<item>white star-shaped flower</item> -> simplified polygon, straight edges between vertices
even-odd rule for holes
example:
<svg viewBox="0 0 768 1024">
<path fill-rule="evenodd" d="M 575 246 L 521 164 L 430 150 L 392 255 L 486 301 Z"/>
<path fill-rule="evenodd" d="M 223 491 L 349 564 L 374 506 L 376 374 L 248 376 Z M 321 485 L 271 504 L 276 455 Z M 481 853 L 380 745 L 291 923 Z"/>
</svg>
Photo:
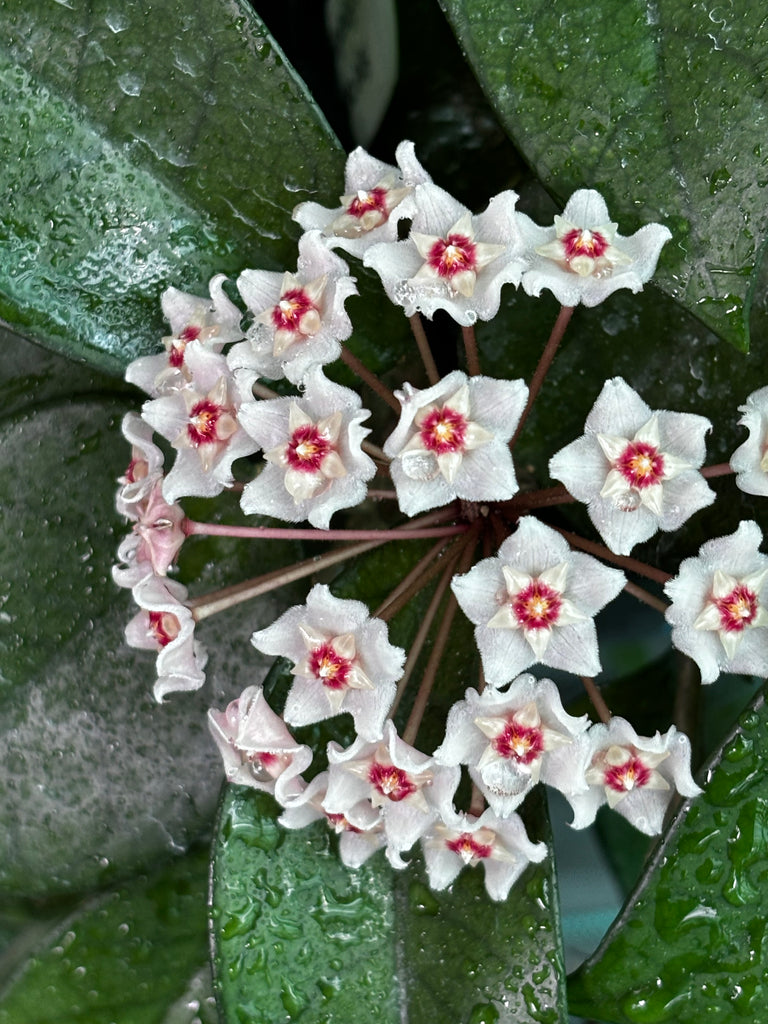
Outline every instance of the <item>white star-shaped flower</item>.
<svg viewBox="0 0 768 1024">
<path fill-rule="evenodd" d="M 163 577 L 148 575 L 133 587 L 134 600 L 141 610 L 126 626 L 125 637 L 129 646 L 158 652 L 156 665 L 158 678 L 153 688 L 155 699 L 160 703 L 166 694 L 178 691 L 190 691 L 199 689 L 205 680 L 204 668 L 207 660 L 205 648 L 194 638 L 194 622 L 192 614 L 186 604 L 187 594 L 186 588 L 176 581 Z"/>
<path fill-rule="evenodd" d="M 299 726 L 320 721 L 344 712 L 352 713 L 357 733 L 367 741 L 379 739 L 396 691 L 396 682 L 402 675 L 405 652 L 389 643 L 386 623 L 372 618 L 363 602 L 336 598 L 325 585 L 316 584 L 308 594 L 306 604 L 289 609 L 272 625 L 253 634 L 252 643 L 265 654 L 286 657 L 294 663 L 293 674 L 295 679 L 286 701 L 284 717 L 288 725 Z"/>
<path fill-rule="evenodd" d="M 124 474 L 118 481 L 120 485 L 116 497 L 116 508 L 118 513 L 135 521 L 138 517 L 137 507 L 146 500 L 157 481 L 162 478 L 164 459 L 162 451 L 153 441 L 153 430 L 137 413 L 128 412 L 123 419 L 121 427 L 123 435 L 131 445 L 131 458 Z"/>
<path fill-rule="evenodd" d="M 296 743 L 281 717 L 270 708 L 260 686 L 250 686 L 222 712 L 212 708 L 208 712 L 208 725 L 223 759 L 227 781 L 271 793 L 283 807 L 300 795 L 305 787 L 299 775 L 312 763 L 312 752 L 310 747 Z"/>
<path fill-rule="evenodd" d="M 359 737 L 345 751 L 333 742 L 328 745 L 329 773 L 328 789 L 323 805 L 326 810 L 335 813 L 344 813 L 364 799 L 374 807 L 381 809 L 387 836 L 387 856 L 393 866 L 402 867 L 400 854 L 411 847 L 437 817 L 434 801 L 455 792 L 460 776 L 460 768 L 438 766 L 431 757 L 420 752 L 398 737 L 392 721 L 385 722 L 383 739 L 370 743 Z"/>
<path fill-rule="evenodd" d="M 359 504 L 367 494 L 366 482 L 375 475 L 375 462 L 362 452 L 361 443 L 370 431 L 361 424 L 370 415 L 355 392 L 329 381 L 318 367 L 308 375 L 303 397 L 247 401 L 239 411 L 239 419 L 250 436 L 265 452 L 266 465 L 257 477 L 245 486 L 241 499 L 241 507 L 246 513 L 268 515 L 290 522 L 300 522 L 306 519 L 316 528 L 327 529 L 334 511 Z"/>
<path fill-rule="evenodd" d="M 344 308 L 345 299 L 357 293 L 354 279 L 349 275 L 347 264 L 324 245 L 317 230 L 305 233 L 299 241 L 299 256 L 296 275 L 246 269 L 238 276 L 237 285 L 241 295 L 254 317 L 254 322 L 247 334 L 247 340 L 230 351 L 229 360 L 233 369 L 249 368 L 257 375 L 274 380 L 286 377 L 294 384 L 300 384 L 310 368 L 332 362 L 340 356 L 340 343 L 352 334 L 352 324 Z"/>
<path fill-rule="evenodd" d="M 665 592 L 672 602 L 665 616 L 673 627 L 671 643 L 698 663 L 703 683 L 713 683 L 721 671 L 768 677 L 768 557 L 758 551 L 763 536 L 755 521 L 742 521 L 734 534 L 709 541 L 702 545 L 698 557 L 683 560 L 677 576 L 665 585 Z"/>
<path fill-rule="evenodd" d="M 236 459 L 253 453 L 257 446 L 238 422 L 239 397 L 225 357 L 202 346 L 199 341 L 191 341 L 185 351 L 185 363 L 191 379 L 184 387 L 144 403 L 141 416 L 178 451 L 174 465 L 163 481 L 163 495 L 171 504 L 184 496 L 214 497 L 233 484 L 232 464 Z"/>
<path fill-rule="evenodd" d="M 453 577 L 452 588 L 460 606 L 476 627 L 475 634 L 487 682 L 493 686 L 501 686 L 536 662 L 575 673 L 593 676 L 600 671 L 596 631 L 593 618 L 603 606 L 618 595 L 625 583 L 624 573 L 603 565 L 591 556 L 572 551 L 561 535 L 529 515 L 520 520 L 517 531 L 504 541 L 497 556 L 480 561 L 465 575 Z"/>
<path fill-rule="evenodd" d="M 675 791 L 686 797 L 698 796 L 702 791 L 694 782 L 690 769 L 691 750 L 688 738 L 673 726 L 662 736 L 658 732 L 652 737 L 640 737 L 628 721 L 614 716 L 608 724 L 599 723 L 592 726 L 582 742 L 587 755 L 587 768 L 585 778 L 589 788 L 584 791 L 566 795 L 574 810 L 573 828 L 580 829 L 592 824 L 599 808 L 605 804 L 618 812 L 639 830 L 649 836 L 661 833 L 665 813 Z"/>
<path fill-rule="evenodd" d="M 496 815 L 506 818 L 521 803 L 528 792 L 540 781 L 567 792 L 572 792 L 585 785 L 574 740 L 590 726 L 587 716 L 576 718 L 564 711 L 557 686 L 552 681 L 525 674 L 514 680 L 504 692 L 487 687 L 481 695 L 471 688 L 467 689 L 465 699 L 452 706 L 447 719 L 445 740 L 433 755 L 439 764 L 467 764 L 472 779 L 478 786 Z"/>
<path fill-rule="evenodd" d="M 458 812 L 452 806 L 451 793 L 445 788 L 435 802 L 439 816 L 422 837 L 421 841 L 428 875 L 431 887 L 438 891 L 443 890 L 454 881 L 463 868 L 484 865 L 486 891 L 494 901 L 506 900 L 511 888 L 530 863 L 539 863 L 546 857 L 547 849 L 544 843 L 531 843 L 521 819 L 515 812 L 502 819 L 489 807 L 479 817 Z"/>
<path fill-rule="evenodd" d="M 159 355 L 140 357 L 132 362 L 126 370 L 125 379 L 137 385 L 154 398 L 186 385 L 191 376 L 186 363 L 186 347 L 193 340 L 213 352 L 220 352 L 225 345 L 242 339 L 243 332 L 240 326 L 242 313 L 228 298 L 223 290 L 224 275 L 213 276 L 209 284 L 210 300 L 182 292 L 175 288 L 169 288 L 163 293 L 161 301 L 163 312 L 171 327 L 171 334 L 162 339 L 166 350 Z"/>
<path fill-rule="evenodd" d="M 583 436 L 561 450 L 550 460 L 549 473 L 563 483 L 574 497 L 587 503 L 590 518 L 607 545 L 616 553 L 626 555 L 636 544 L 648 539 L 658 530 L 677 530 L 692 514 L 715 501 L 715 495 L 698 469 L 706 459 L 705 436 L 712 424 L 704 417 L 692 414 L 651 410 L 635 391 L 620 377 L 606 381 L 587 419 Z"/>
<path fill-rule="evenodd" d="M 278 819 L 279 824 L 288 829 L 301 829 L 318 820 L 324 819 L 329 827 L 339 838 L 339 853 L 343 864 L 348 868 L 357 869 L 377 851 L 385 846 L 387 841 L 381 813 L 365 799 L 348 808 L 344 813 L 327 811 L 323 806 L 330 774 L 326 771 L 318 774 L 298 796 L 291 799 L 290 804 Z M 392 865 L 400 868 L 406 866 L 404 861 Z"/>
<path fill-rule="evenodd" d="M 373 247 L 365 252 L 364 263 L 379 274 L 387 294 L 394 303 L 402 306 L 409 317 L 418 312 L 430 318 L 441 308 L 462 326 L 493 318 L 499 310 L 501 286 L 506 283 L 518 284 L 524 264 L 522 257 L 523 245 L 515 213 L 516 193 L 507 190 L 492 198 L 486 211 L 475 216 L 446 192 L 431 183 L 417 188 L 414 200 L 416 207 L 409 239 Z"/>
<path fill-rule="evenodd" d="M 746 493 L 761 496 L 768 496 L 768 387 L 764 387 L 751 394 L 744 405 L 738 408 L 743 415 L 738 422 L 749 430 L 749 437 L 733 454 L 730 464 L 736 475 L 736 485 Z"/>
<path fill-rule="evenodd" d="M 623 237 L 617 233 L 618 224 L 611 222 L 605 201 L 597 191 L 582 189 L 571 195 L 562 216 L 555 216 L 553 228 L 541 228 L 523 214 L 519 215 L 520 229 L 527 248 L 527 267 L 522 276 L 521 285 L 528 295 L 538 296 L 543 289 L 550 290 L 563 306 L 574 306 L 580 303 L 591 307 L 600 303 L 617 289 L 626 288 L 638 293 L 654 273 L 662 246 L 671 238 L 671 232 L 661 224 L 647 224 L 630 237 Z"/>
<path fill-rule="evenodd" d="M 468 378 L 462 371 L 454 371 L 430 388 L 418 390 L 407 384 L 396 394 L 402 405 L 401 420 L 384 445 L 384 452 L 393 458 L 390 470 L 403 514 L 411 515 L 449 503 L 456 498 L 472 501 L 507 500 L 518 490 L 512 457 L 507 443 L 514 432 L 527 398 L 527 388 L 522 381 L 495 380 L 481 376 Z"/>
<path fill-rule="evenodd" d="M 398 221 L 413 216 L 412 195 L 415 186 L 432 180 L 415 157 L 413 142 L 403 141 L 398 146 L 396 152 L 397 167 L 386 164 L 371 156 L 359 147 L 349 154 L 345 171 L 345 194 L 340 197 L 340 207 L 330 209 L 313 202 L 300 203 L 294 210 L 293 217 L 305 230 L 320 229 L 327 245 L 341 248 L 353 256 L 362 257 L 367 248 L 377 243 L 395 241 L 398 234 Z"/>
</svg>

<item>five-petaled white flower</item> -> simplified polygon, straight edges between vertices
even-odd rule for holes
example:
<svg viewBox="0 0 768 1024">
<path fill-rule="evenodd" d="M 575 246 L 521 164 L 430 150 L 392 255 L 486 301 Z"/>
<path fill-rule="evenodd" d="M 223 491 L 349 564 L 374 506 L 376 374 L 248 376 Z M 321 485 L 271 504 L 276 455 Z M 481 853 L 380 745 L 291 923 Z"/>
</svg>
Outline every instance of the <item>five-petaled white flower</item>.
<svg viewBox="0 0 768 1024">
<path fill-rule="evenodd" d="M 304 783 L 299 777 L 312 761 L 312 748 L 297 743 L 288 731 L 282 718 L 270 708 L 260 686 L 250 686 L 222 712 L 212 708 L 208 712 L 208 725 L 222 757 L 227 781 L 271 793 L 284 807 L 304 791 Z"/>
<path fill-rule="evenodd" d="M 502 819 L 489 807 L 479 817 L 454 811 L 448 790 L 444 788 L 435 802 L 439 817 L 422 837 L 421 842 L 431 888 L 441 891 L 453 882 L 463 868 L 484 865 L 486 891 L 494 901 L 506 900 L 511 888 L 530 863 L 539 863 L 546 857 L 547 849 L 543 842 L 534 843 L 529 839 L 521 818 L 515 812 Z"/>
<path fill-rule="evenodd" d="M 586 434 L 559 451 L 549 462 L 550 475 L 564 483 L 574 497 L 587 503 L 590 518 L 607 545 L 618 554 L 628 554 L 634 545 L 648 539 L 658 530 L 670 531 L 679 528 L 692 514 L 713 502 L 716 496 L 698 470 L 705 458 L 705 434 L 712 428 L 709 420 L 699 415 L 662 411 L 653 412 L 633 389 L 620 377 L 607 380 L 586 421 Z"/>
<path fill-rule="evenodd" d="M 764 387 L 749 395 L 744 405 L 738 408 L 743 415 L 738 422 L 749 430 L 749 437 L 733 454 L 730 464 L 736 475 L 736 483 L 739 488 L 747 493 L 760 496 L 768 496 L 768 387 Z"/>
<path fill-rule="evenodd" d="M 349 296 L 357 294 L 354 279 L 349 275 L 347 264 L 324 245 L 318 231 L 310 231 L 299 240 L 299 256 L 296 274 L 249 270 L 242 271 L 237 281 L 239 292 L 256 319 L 247 334 L 247 341 L 230 351 L 229 360 L 232 368 L 249 367 L 256 374 L 273 380 L 285 377 L 298 385 L 312 366 L 323 365 L 338 358 L 341 351 L 340 342 L 352 334 L 352 325 L 343 305 Z"/>
<path fill-rule="evenodd" d="M 240 505 L 246 513 L 266 514 L 292 523 L 307 519 L 316 528 L 327 529 L 334 511 L 356 505 L 364 499 L 367 491 L 366 483 L 375 473 L 375 463 L 362 451 L 361 443 L 370 431 L 361 424 L 369 415 L 355 391 L 330 382 L 318 367 L 308 375 L 303 397 L 260 400 L 243 404 L 238 417 L 248 433 L 264 451 L 266 465 L 258 476 L 244 487 Z"/>
<path fill-rule="evenodd" d="M 605 566 L 590 556 L 572 551 L 561 535 L 529 515 L 521 519 L 515 533 L 504 541 L 497 556 L 480 561 L 466 574 L 453 578 L 452 587 L 459 604 L 476 627 L 475 634 L 487 682 L 498 688 L 536 662 L 578 674 L 593 675 L 600 671 L 597 638 L 593 618 L 602 607 L 618 595 L 625 583 L 624 573 Z"/>
<path fill-rule="evenodd" d="M 232 464 L 236 459 L 253 453 L 257 446 L 240 425 L 237 418 L 239 400 L 236 387 L 225 357 L 202 346 L 199 341 L 190 341 L 185 351 L 185 364 L 192 378 L 186 386 L 145 403 L 142 410 L 142 417 L 177 450 L 175 464 L 163 482 L 163 495 L 171 503 L 184 496 L 214 497 L 233 484 Z"/>
<path fill-rule="evenodd" d="M 135 413 L 129 411 L 123 419 L 121 427 L 123 435 L 131 445 L 131 458 L 123 476 L 118 481 L 120 485 L 116 497 L 116 508 L 119 513 L 135 521 L 138 517 L 137 507 L 145 501 L 157 481 L 162 479 L 164 459 L 162 451 L 153 441 L 153 432 L 150 426 Z"/>
<path fill-rule="evenodd" d="M 454 371 L 430 388 L 419 391 L 407 383 L 397 395 L 402 405 L 401 420 L 384 445 L 384 452 L 393 458 L 390 468 L 401 511 L 409 516 L 447 503 L 458 497 L 470 501 L 509 500 L 518 490 L 512 457 L 507 444 L 513 434 L 527 398 L 527 388 L 522 381 L 495 380 L 481 376 L 468 378 L 460 371 Z"/>
<path fill-rule="evenodd" d="M 488 687 L 480 695 L 472 688 L 467 689 L 465 699 L 453 705 L 447 718 L 445 740 L 433 755 L 439 764 L 467 764 L 472 779 L 478 786 L 496 815 L 507 818 L 539 780 L 569 794 L 585 787 L 575 739 L 587 730 L 589 723 L 587 716 L 573 717 L 564 710 L 557 687 L 550 679 L 537 680 L 532 675 L 524 674 L 513 681 L 505 692 Z"/>
<path fill-rule="evenodd" d="M 295 679 L 286 701 L 284 717 L 288 725 L 299 726 L 320 721 L 344 712 L 352 713 L 357 733 L 367 741 L 379 739 L 396 691 L 395 683 L 402 676 L 404 650 L 389 644 L 386 623 L 370 617 L 368 609 L 362 602 L 336 598 L 325 585 L 316 584 L 308 594 L 306 604 L 289 609 L 272 625 L 253 634 L 252 643 L 265 654 L 286 657 L 294 663 L 293 673 Z"/>
<path fill-rule="evenodd" d="M 357 869 L 378 850 L 385 846 L 387 841 L 381 812 L 365 799 L 341 812 L 332 812 L 325 809 L 324 802 L 330 773 L 326 771 L 317 775 L 298 796 L 293 798 L 278 820 L 283 827 L 290 829 L 301 829 L 318 820 L 325 819 L 328 826 L 339 838 L 339 854 L 343 864 L 352 869 Z M 393 866 L 401 868 L 406 866 L 406 862 L 394 860 Z"/>
<path fill-rule="evenodd" d="M 338 247 L 357 257 L 361 257 L 367 248 L 377 243 L 397 240 L 399 220 L 413 216 L 412 195 L 415 186 L 432 180 L 415 157 L 413 142 L 403 141 L 398 146 L 396 152 L 397 167 L 382 163 L 359 147 L 348 156 L 345 172 L 345 193 L 340 199 L 340 206 L 331 210 L 313 202 L 300 203 L 294 210 L 293 217 L 305 230 L 320 229 L 329 246 Z"/>
<path fill-rule="evenodd" d="M 437 765 L 433 758 L 420 752 L 399 738 L 391 719 L 385 723 L 383 739 L 369 743 L 359 736 L 349 748 L 343 749 L 333 742 L 328 745 L 329 777 L 327 793 L 323 805 L 328 812 L 344 813 L 364 799 L 381 810 L 387 837 L 387 857 L 395 867 L 402 867 L 400 854 L 411 847 L 437 817 L 435 801 L 455 792 L 460 776 L 460 768 Z"/>
<path fill-rule="evenodd" d="M 126 626 L 125 635 L 126 641 L 131 647 L 157 651 L 157 680 L 152 688 L 155 699 L 160 703 L 166 694 L 178 691 L 190 691 L 199 689 L 205 680 L 204 669 L 207 659 L 205 648 L 194 638 L 194 618 L 186 603 L 187 591 L 183 585 L 166 577 L 148 575 L 133 587 L 134 600 L 141 610 Z"/>
<path fill-rule="evenodd" d="M 585 777 L 588 789 L 566 796 L 574 809 L 573 828 L 580 829 L 592 824 L 599 808 L 606 803 L 642 832 L 651 836 L 661 832 L 665 813 L 675 791 L 686 797 L 698 796 L 702 791 L 694 782 L 690 769 L 691 750 L 688 738 L 673 726 L 662 736 L 658 732 L 652 737 L 640 737 L 626 719 L 613 716 L 607 724 L 597 723 L 579 742 L 586 752 L 587 767 Z"/>
<path fill-rule="evenodd" d="M 519 284 L 524 262 L 522 258 L 523 245 L 515 214 L 516 193 L 507 190 L 492 198 L 486 211 L 475 216 L 445 191 L 431 183 L 418 187 L 414 200 L 416 207 L 409 239 L 375 246 L 365 252 L 364 263 L 376 270 L 390 299 L 402 307 L 408 317 L 418 312 L 430 318 L 441 308 L 463 327 L 494 318 L 499 309 L 501 287 L 506 283 Z"/>
<path fill-rule="evenodd" d="M 244 336 L 240 324 L 242 313 L 228 298 L 223 290 L 224 274 L 213 276 L 209 284 L 210 300 L 184 293 L 172 287 L 163 292 L 161 301 L 163 312 L 171 327 L 171 335 L 163 338 L 166 351 L 158 355 L 139 357 L 126 368 L 126 379 L 154 397 L 184 386 L 192 376 L 186 364 L 186 347 L 193 340 L 214 352 L 220 352 L 225 345 L 239 340 Z"/>
<path fill-rule="evenodd" d="M 553 228 L 541 228 L 523 214 L 518 215 L 520 229 L 526 244 L 528 264 L 520 282 L 528 295 L 539 296 L 543 288 L 550 290 L 563 306 L 597 305 L 619 288 L 628 288 L 638 293 L 654 273 L 662 246 L 671 238 L 671 232 L 661 224 L 647 224 L 630 237 L 623 237 L 617 233 L 617 224 L 610 221 L 608 210 L 603 198 L 597 191 L 582 189 L 571 195 L 562 216 L 555 216 Z"/>
<path fill-rule="evenodd" d="M 665 614 L 672 627 L 672 643 L 698 663 L 703 683 L 713 683 L 721 671 L 768 676 L 768 557 L 758 551 L 763 536 L 755 521 L 742 521 L 734 534 L 709 541 L 703 544 L 697 557 L 685 559 L 681 564 L 678 575 L 665 585 L 665 591 L 673 603 Z"/>
</svg>

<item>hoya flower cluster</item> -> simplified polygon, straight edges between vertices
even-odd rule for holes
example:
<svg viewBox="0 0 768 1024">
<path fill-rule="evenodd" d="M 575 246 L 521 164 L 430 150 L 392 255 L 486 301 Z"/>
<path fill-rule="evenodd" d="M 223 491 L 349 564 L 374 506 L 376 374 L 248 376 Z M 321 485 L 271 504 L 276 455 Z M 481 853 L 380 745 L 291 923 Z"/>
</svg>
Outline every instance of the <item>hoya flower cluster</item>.
<svg viewBox="0 0 768 1024">
<path fill-rule="evenodd" d="M 545 846 L 530 839 L 518 810 L 540 782 L 561 791 L 572 806 L 574 828 L 587 827 L 605 804 L 649 835 L 660 832 L 672 798 L 700 793 L 690 773 L 690 741 L 675 728 L 646 737 L 605 708 L 593 679 L 602 672 L 596 616 L 625 589 L 659 608 L 661 599 L 626 577 L 644 569 L 627 555 L 658 532 L 675 530 L 715 500 L 705 465 L 709 421 L 697 414 L 651 408 L 622 377 L 606 381 L 586 421 L 584 433 L 550 458 L 549 472 L 560 487 L 522 488 L 513 450 L 549 365 L 543 361 L 531 390 L 523 380 L 484 376 L 473 326 L 497 315 L 503 286 L 520 287 L 532 297 L 550 290 L 563 306 L 544 358 L 549 359 L 575 305 L 594 306 L 622 287 L 638 292 L 652 275 L 669 230 L 655 223 L 622 237 L 598 192 L 577 191 L 551 226 L 539 226 L 517 210 L 517 194 L 506 190 L 475 215 L 433 182 L 404 141 L 391 167 L 357 149 L 350 157 L 338 207 L 303 202 L 293 214 L 302 229 L 296 264 L 279 272 L 245 268 L 233 284 L 216 275 L 205 299 L 169 288 L 161 302 L 171 329 L 160 354 L 135 360 L 126 376 L 147 394 L 141 413 L 127 416 L 122 429 L 133 450 L 116 502 L 133 527 L 119 549 L 115 581 L 132 590 L 139 612 L 126 628 L 127 642 L 157 652 L 156 698 L 203 686 L 206 653 L 194 634 L 197 621 L 290 581 L 307 580 L 307 598 L 252 635 L 255 648 L 288 663 L 293 680 L 281 706 L 270 704 L 257 678 L 226 709 L 209 711 L 209 724 L 229 781 L 273 794 L 286 829 L 323 819 L 339 837 L 340 856 L 353 869 L 381 850 L 394 868 L 404 868 L 419 843 L 433 888 L 447 888 L 463 868 L 482 864 L 488 895 L 502 901 L 528 864 L 545 857 Z M 697 663 L 707 684 L 723 670 L 768 676 L 768 561 L 757 524 L 744 521 L 734 535 L 710 541 L 672 577 L 655 568 L 649 574 L 672 601 L 666 610 L 674 644 Z M 193 595 L 173 577 L 176 555 L 190 534 L 227 533 L 261 544 L 279 540 L 328 540 L 330 551 L 218 593 Z M 387 295 L 409 318 L 423 366 L 392 390 L 346 346 L 354 332 L 346 301 L 357 294 L 356 280 L 339 251 L 377 272 Z M 391 541 L 404 546 L 413 540 L 432 542 L 378 610 L 336 593 L 327 573 L 354 555 Z M 473 624 L 480 671 L 461 683 L 436 750 L 426 751 L 418 738 L 456 614 Z M 768 494 L 768 389 L 762 388 L 741 408 L 750 437 L 732 457 L 738 484 L 751 494 Z M 278 524 L 227 527 L 190 521 L 179 502 L 188 497 L 214 497 L 234 487 L 244 516 L 267 517 Z M 421 321 L 443 310 L 463 328 L 467 366 L 439 375 Z M 601 722 L 568 713 L 547 668 L 582 677 Z M 388 527 L 345 529 L 337 514 L 372 500 L 400 511 L 382 518 Z M 428 592 L 408 651 L 389 639 L 400 613 L 423 589 Z M 583 501 L 600 542 L 564 530 L 557 503 Z M 298 738 L 303 728 L 323 722 L 352 726 L 319 751 Z M 372 443 L 368 406 L 391 417 L 389 431 Z M 338 360 L 360 380 L 360 393 L 335 380 Z M 471 784 L 471 797 L 456 797 L 463 772 Z"/>
</svg>

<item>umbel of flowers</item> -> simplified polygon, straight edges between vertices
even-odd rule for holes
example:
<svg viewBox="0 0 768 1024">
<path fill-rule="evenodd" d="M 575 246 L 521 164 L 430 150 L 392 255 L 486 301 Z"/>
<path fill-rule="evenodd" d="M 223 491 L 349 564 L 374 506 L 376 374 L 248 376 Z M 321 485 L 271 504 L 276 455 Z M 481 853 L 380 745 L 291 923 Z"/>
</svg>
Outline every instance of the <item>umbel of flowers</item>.
<svg viewBox="0 0 768 1024">
<path fill-rule="evenodd" d="M 446 888 L 462 868 L 483 865 L 490 898 L 502 901 L 527 865 L 545 857 L 545 845 L 530 841 L 518 811 L 530 790 L 542 783 L 560 790 L 573 808 L 573 828 L 589 826 L 604 803 L 649 835 L 659 833 L 673 797 L 700 793 L 690 773 L 690 741 L 676 729 L 641 737 L 628 721 L 611 715 L 593 679 L 602 671 L 595 615 L 624 590 L 667 615 L 674 644 L 697 663 L 706 684 L 725 670 L 768 676 L 768 561 L 757 524 L 743 521 L 734 535 L 709 541 L 672 576 L 628 556 L 634 547 L 660 531 L 674 530 L 716 499 L 707 479 L 730 471 L 728 466 L 705 467 L 707 419 L 690 413 L 651 409 L 623 378 L 606 381 L 587 419 L 584 434 L 553 455 L 548 466 L 557 486 L 520 491 L 514 447 L 576 305 L 595 306 L 623 287 L 636 292 L 648 281 L 670 232 L 656 223 L 622 237 L 598 192 L 579 190 L 551 226 L 539 226 L 517 210 L 517 194 L 503 191 L 477 216 L 432 182 L 406 141 L 389 167 L 359 149 L 350 155 L 338 207 L 301 203 L 293 215 L 303 229 L 296 266 L 279 273 L 247 268 L 236 281 L 243 308 L 226 296 L 223 276 L 212 278 L 209 299 L 168 289 L 161 302 L 171 329 L 161 354 L 135 360 L 126 375 L 148 394 L 140 415 L 128 414 L 122 427 L 133 453 L 118 492 L 117 507 L 134 525 L 119 549 L 116 583 L 132 589 L 139 612 L 126 628 L 128 643 L 157 651 L 156 698 L 203 685 L 206 654 L 194 634 L 196 622 L 290 581 L 306 579 L 382 544 L 429 538 L 433 543 L 377 610 L 334 594 L 332 585 L 313 583 L 307 597 L 251 638 L 258 651 L 288 660 L 294 678 L 283 709 L 272 708 L 257 680 L 208 721 L 229 781 L 273 794 L 286 829 L 323 819 L 338 834 L 341 859 L 353 869 L 380 850 L 397 869 L 420 842 L 432 887 Z M 329 541 L 328 553 L 213 594 L 190 595 L 172 576 L 178 551 L 189 535 L 216 533 L 261 542 L 284 538 Z M 344 303 L 356 292 L 355 280 L 337 249 L 377 271 L 388 296 L 408 316 L 423 369 L 393 392 L 347 348 L 353 327 Z M 474 324 L 495 317 L 504 285 L 554 293 L 562 307 L 531 382 L 484 377 Z M 419 747 L 419 730 L 457 613 L 472 622 L 482 670 L 456 693 L 440 745 L 430 753 Z M 737 483 L 751 494 L 768 494 L 768 388 L 762 388 L 741 407 L 750 437 L 732 457 Z M 268 516 L 291 526 L 222 526 L 191 521 L 177 502 L 189 496 L 213 496 L 237 486 L 243 514 Z M 467 366 L 439 376 L 421 321 L 440 309 L 462 326 Z M 388 529 L 345 529 L 330 525 L 339 512 L 371 500 L 390 503 L 403 518 Z M 294 739 L 291 729 L 351 715 L 355 739 L 317 752 Z M 581 676 L 599 721 L 568 714 L 546 667 Z M 425 587 L 432 593 L 408 652 L 390 642 L 388 623 Z M 564 531 L 552 509 L 573 499 L 584 503 L 601 542 Z M 368 401 L 391 415 L 391 431 L 377 443 L 370 441 Z M 333 381 L 325 369 L 341 359 L 360 381 L 360 393 Z M 637 576 L 663 587 L 671 605 L 637 583 Z M 472 796 L 458 807 L 456 792 L 466 771 Z M 407 691 L 410 713 L 403 724 L 397 710 Z"/>
</svg>

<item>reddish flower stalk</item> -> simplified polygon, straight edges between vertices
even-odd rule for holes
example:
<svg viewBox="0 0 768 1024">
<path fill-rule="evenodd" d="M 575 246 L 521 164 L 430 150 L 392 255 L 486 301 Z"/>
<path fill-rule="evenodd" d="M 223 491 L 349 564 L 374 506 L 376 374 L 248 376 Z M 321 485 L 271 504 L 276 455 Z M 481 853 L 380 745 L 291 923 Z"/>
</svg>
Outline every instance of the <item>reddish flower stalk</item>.
<svg viewBox="0 0 768 1024">
<path fill-rule="evenodd" d="M 442 565 L 443 573 L 410 647 L 403 674 L 398 684 L 398 688 L 389 716 L 393 716 L 395 712 L 417 662 L 434 620 L 455 570 L 457 561 L 466 550 L 465 544 L 471 551 L 474 546 L 473 541 L 465 538 L 447 557 Z"/>
<path fill-rule="evenodd" d="M 583 676 L 581 678 L 586 691 L 593 706 L 601 721 L 607 724 L 611 719 L 611 713 L 601 694 L 600 690 L 596 685 L 593 679 L 589 677 Z"/>
<path fill-rule="evenodd" d="M 400 404 L 394 395 L 345 345 L 341 347 L 341 359 L 354 373 L 388 405 L 399 414 L 400 410 Z"/>
<path fill-rule="evenodd" d="M 467 366 L 467 371 L 469 376 L 477 376 L 481 374 L 479 355 L 474 326 L 462 326 L 462 334 L 464 343 Z"/>
<path fill-rule="evenodd" d="M 720 463 L 705 467 L 700 470 L 702 476 L 706 478 L 710 478 L 733 474 L 734 472 L 729 463 Z"/>
<path fill-rule="evenodd" d="M 413 568 L 393 590 L 374 613 L 373 617 L 388 621 L 402 609 L 414 595 L 426 586 L 443 567 L 444 562 L 439 554 L 447 548 L 443 540 L 439 540 L 416 564 Z"/>
<path fill-rule="evenodd" d="M 664 614 L 671 605 L 662 599 L 657 597 L 638 585 L 629 581 L 624 585 L 624 590 L 631 595 Z"/>
<path fill-rule="evenodd" d="M 626 570 L 646 577 L 662 585 L 672 579 L 672 575 L 634 558 L 616 555 L 605 545 L 585 539 L 578 535 L 555 526 L 551 526 L 567 540 L 570 546 L 587 552 L 597 557 L 613 563 Z"/>
<path fill-rule="evenodd" d="M 184 523 L 184 530 L 187 535 L 227 536 L 245 539 L 267 539 L 329 541 L 374 541 L 378 543 L 394 539 L 402 539 L 405 532 L 408 539 L 417 539 L 450 537 L 466 532 L 468 527 L 464 524 L 407 529 L 403 527 L 394 530 L 372 529 L 357 529 L 321 530 L 309 528 L 250 527 L 224 524 L 202 523 L 187 519 Z"/>
<path fill-rule="evenodd" d="M 403 733 L 403 742 L 414 745 L 418 732 L 437 674 L 438 669 L 447 645 L 451 632 L 453 620 L 459 604 L 452 592 L 448 598 L 430 656 L 410 715 Z M 475 545 L 472 541 L 476 538 L 476 534 L 472 539 L 468 538 L 461 556 L 459 572 L 466 572 L 471 564 Z"/>
<path fill-rule="evenodd" d="M 520 419 L 516 430 L 509 444 L 511 450 L 514 447 L 533 405 L 535 399 L 542 386 L 566 329 L 569 323 L 575 307 L 562 306 L 552 330 L 550 337 L 545 347 L 530 384 L 527 404 Z"/>
<path fill-rule="evenodd" d="M 421 357 L 428 377 L 429 383 L 433 385 L 439 382 L 440 376 L 433 357 L 420 315 L 417 313 L 408 318 Z"/>
</svg>

